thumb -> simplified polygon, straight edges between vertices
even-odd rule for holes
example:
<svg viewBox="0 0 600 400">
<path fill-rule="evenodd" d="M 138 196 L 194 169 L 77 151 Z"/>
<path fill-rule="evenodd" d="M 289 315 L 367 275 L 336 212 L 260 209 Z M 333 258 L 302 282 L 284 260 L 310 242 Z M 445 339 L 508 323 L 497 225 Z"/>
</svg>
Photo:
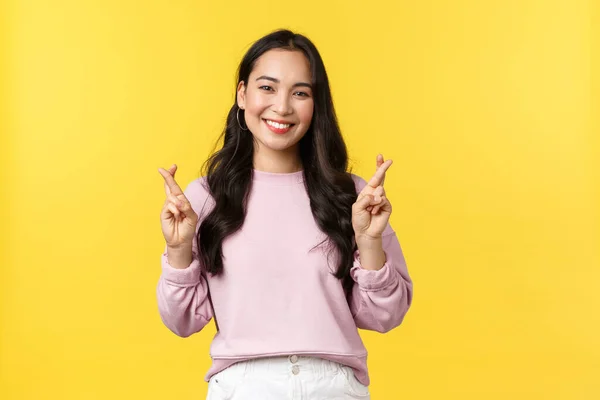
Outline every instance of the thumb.
<svg viewBox="0 0 600 400">
<path fill-rule="evenodd" d="M 191 221 L 195 222 L 198 216 L 192 207 L 188 199 L 184 196 L 177 197 L 171 197 L 172 201 L 180 212 L 184 214 L 185 217 Z"/>
<path fill-rule="evenodd" d="M 179 208 L 182 211 L 186 218 L 189 218 L 190 220 L 195 222 L 197 219 L 197 215 L 191 206 L 188 200 L 183 203 L 183 206 Z"/>
<path fill-rule="evenodd" d="M 355 212 L 364 211 L 369 206 L 370 206 L 374 198 L 374 196 L 370 194 L 366 194 L 361 197 L 361 198 L 357 199 L 353 207 Z"/>
</svg>

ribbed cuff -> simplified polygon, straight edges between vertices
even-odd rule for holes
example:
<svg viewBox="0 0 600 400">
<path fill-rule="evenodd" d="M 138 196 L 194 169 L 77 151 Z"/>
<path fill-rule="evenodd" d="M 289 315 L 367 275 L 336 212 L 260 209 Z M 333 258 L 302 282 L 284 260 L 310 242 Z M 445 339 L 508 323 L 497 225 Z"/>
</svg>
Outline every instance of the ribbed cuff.
<svg viewBox="0 0 600 400">
<path fill-rule="evenodd" d="M 350 272 L 351 276 L 363 291 L 377 291 L 382 290 L 394 284 L 398 281 L 398 273 L 394 270 L 390 264 L 391 260 L 387 257 L 386 261 L 381 269 L 377 270 L 367 270 L 362 268 L 360 260 L 360 255 L 358 250 L 355 250 L 353 265 Z"/>
<path fill-rule="evenodd" d="M 200 282 L 200 263 L 197 257 L 194 256 L 190 265 L 184 269 L 175 268 L 169 264 L 167 254 L 166 252 L 161 255 L 162 272 L 164 279 L 169 283 L 180 286 L 194 286 Z"/>
</svg>

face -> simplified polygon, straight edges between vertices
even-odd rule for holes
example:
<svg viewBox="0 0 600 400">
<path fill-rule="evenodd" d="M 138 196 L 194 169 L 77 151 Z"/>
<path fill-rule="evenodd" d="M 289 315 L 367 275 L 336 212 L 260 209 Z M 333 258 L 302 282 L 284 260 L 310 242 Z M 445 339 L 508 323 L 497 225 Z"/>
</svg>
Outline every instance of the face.
<svg viewBox="0 0 600 400">
<path fill-rule="evenodd" d="M 275 49 L 266 52 L 258 58 L 247 82 L 240 82 L 237 93 L 238 106 L 245 110 L 245 122 L 249 130 L 253 135 L 256 142 L 255 156 L 266 157 L 279 157 L 285 154 L 290 157 L 298 157 L 297 144 L 307 131 L 311 123 L 314 105 L 309 62 L 302 52 Z"/>
</svg>

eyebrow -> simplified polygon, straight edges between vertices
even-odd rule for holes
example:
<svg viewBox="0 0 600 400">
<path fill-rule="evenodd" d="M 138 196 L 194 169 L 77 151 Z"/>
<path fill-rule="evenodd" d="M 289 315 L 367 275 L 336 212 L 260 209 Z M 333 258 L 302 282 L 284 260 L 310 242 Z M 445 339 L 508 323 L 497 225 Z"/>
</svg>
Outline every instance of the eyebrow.
<svg viewBox="0 0 600 400">
<path fill-rule="evenodd" d="M 264 75 L 259 77 L 255 80 L 257 81 L 262 79 L 274 82 L 275 83 L 280 83 L 280 81 L 278 79 Z M 311 89 L 312 89 L 312 84 L 304 82 L 297 82 L 291 87 L 307 87 Z"/>
</svg>

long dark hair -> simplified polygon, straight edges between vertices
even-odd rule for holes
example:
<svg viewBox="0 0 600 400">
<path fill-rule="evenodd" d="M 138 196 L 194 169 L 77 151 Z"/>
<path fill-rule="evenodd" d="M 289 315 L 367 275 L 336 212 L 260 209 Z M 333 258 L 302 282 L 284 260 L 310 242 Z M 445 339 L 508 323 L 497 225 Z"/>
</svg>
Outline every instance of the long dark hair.
<svg viewBox="0 0 600 400">
<path fill-rule="evenodd" d="M 254 43 L 246 53 L 239 65 L 237 83 L 247 82 L 258 58 L 270 49 L 283 49 L 303 52 L 310 64 L 313 89 L 314 110 L 310 127 L 299 143 L 298 147 L 304 171 L 304 183 L 308 194 L 313 215 L 318 226 L 328 237 L 329 251 L 338 251 L 338 263 L 335 276 L 341 280 L 347 295 L 353 285 L 349 274 L 356 246 L 351 219 L 351 208 L 357 197 L 354 181 L 348 171 L 348 160 L 347 149 L 339 128 L 334 108 L 327 75 L 321 56 L 312 42 L 305 36 L 286 30 L 277 30 L 263 37 Z M 210 192 L 216 205 L 202 222 L 198 234 L 199 253 L 205 272 L 218 275 L 223 269 L 222 246 L 224 239 L 242 227 L 246 214 L 247 199 L 252 185 L 254 142 L 252 133 L 240 129 L 236 115 L 240 112 L 239 120 L 243 123 L 243 112 L 235 101 L 228 114 L 225 128 L 219 139 L 224 138 L 223 147 L 209 157 L 203 167 Z"/>
</svg>

